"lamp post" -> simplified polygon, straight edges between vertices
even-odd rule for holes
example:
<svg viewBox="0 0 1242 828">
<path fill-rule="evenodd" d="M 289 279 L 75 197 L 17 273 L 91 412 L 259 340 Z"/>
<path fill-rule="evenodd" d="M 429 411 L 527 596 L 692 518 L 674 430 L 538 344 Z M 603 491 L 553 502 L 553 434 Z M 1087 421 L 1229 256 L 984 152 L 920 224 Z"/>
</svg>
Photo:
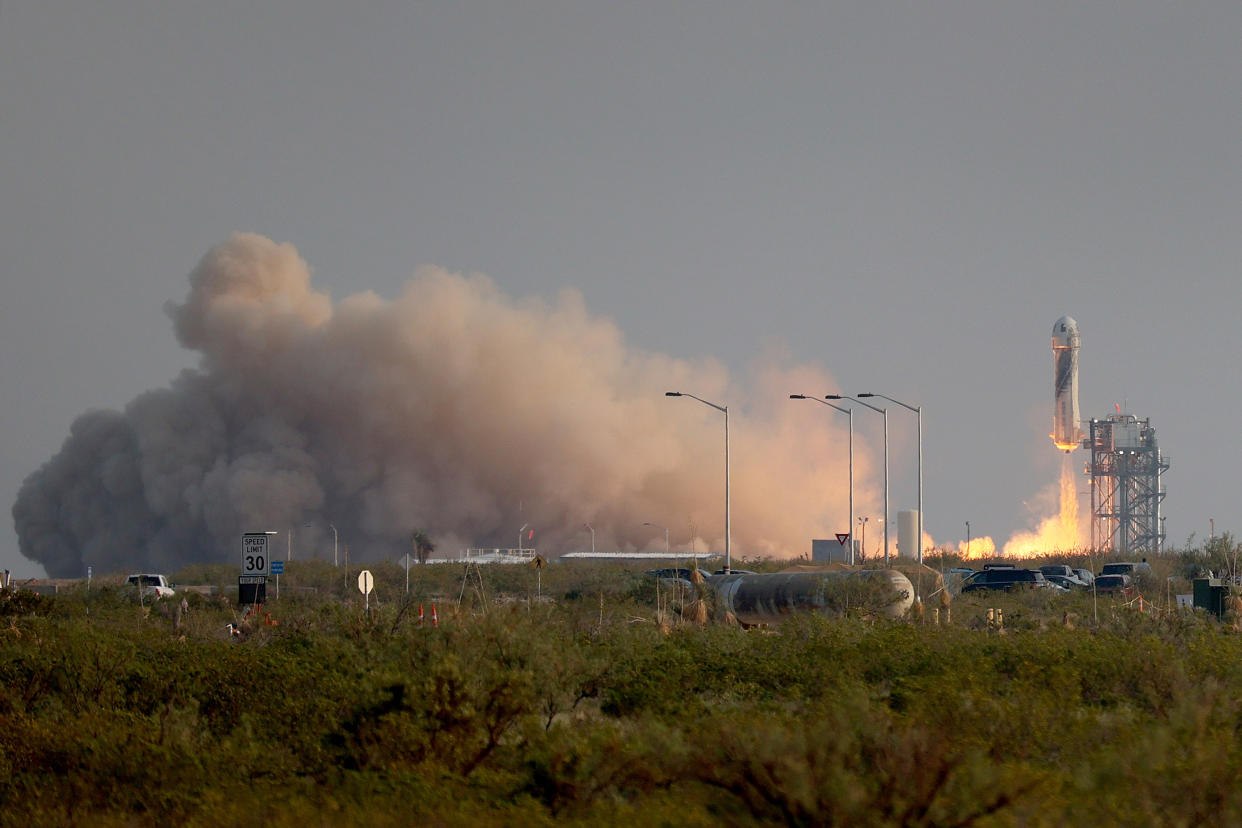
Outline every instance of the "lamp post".
<svg viewBox="0 0 1242 828">
<path fill-rule="evenodd" d="M 852 409 L 837 406 L 819 398 L 798 394 L 791 394 L 789 399 L 811 399 L 848 415 L 849 431 L 848 451 L 849 463 L 848 475 L 849 479 L 849 491 L 848 510 L 849 516 L 847 526 L 851 534 L 849 554 L 849 564 L 854 565 L 854 547 L 852 539 L 852 527 L 854 523 L 853 476 L 853 424 Z"/>
<path fill-rule="evenodd" d="M 644 522 L 643 526 L 650 526 L 655 528 L 664 530 L 666 538 L 666 557 L 670 557 L 669 536 L 669 532 L 668 528 L 651 522 Z"/>
<path fill-rule="evenodd" d="M 591 551 L 593 555 L 595 552 L 595 531 L 591 525 L 584 523 L 584 527 L 590 531 L 592 540 L 591 545 Z"/>
<path fill-rule="evenodd" d="M 287 533 L 287 546 L 286 561 L 292 561 L 292 540 L 294 527 L 290 527 Z M 309 522 L 306 522 L 300 525 L 304 528 L 313 528 L 313 523 Z"/>
<path fill-rule="evenodd" d="M 728 407 L 715 404 L 691 394 L 679 392 L 666 392 L 666 397 L 689 397 L 719 411 L 724 414 L 725 448 L 725 559 L 724 574 L 729 574 L 731 570 L 731 533 L 730 510 L 730 469 L 729 444 Z"/>
<path fill-rule="evenodd" d="M 858 521 L 861 528 L 860 537 L 860 549 L 863 557 L 865 558 L 865 527 L 869 519 L 867 516 L 859 516 Z"/>
<path fill-rule="evenodd" d="M 884 515 L 882 521 L 884 525 L 884 551 L 885 565 L 889 566 L 890 562 L 889 539 L 889 477 L 888 426 L 887 409 L 874 406 L 853 397 L 841 395 L 826 395 L 824 399 L 833 400 L 840 400 L 845 399 L 853 401 L 883 415 L 883 444 L 884 472 L 883 476 L 884 486 L 883 502 L 884 506 Z"/>
<path fill-rule="evenodd" d="M 965 520 L 966 532 L 967 545 L 966 556 L 968 560 L 970 557 L 971 541 L 971 537 L 970 522 Z"/>
<path fill-rule="evenodd" d="M 918 563 L 923 564 L 923 485 L 922 462 L 923 455 L 922 440 L 921 406 L 911 406 L 903 402 L 881 394 L 867 393 L 859 393 L 858 398 L 878 397 L 905 408 L 915 413 L 917 418 L 917 434 L 918 456 L 917 470 L 918 480 L 917 494 L 918 504 L 918 526 L 917 531 Z"/>
<path fill-rule="evenodd" d="M 339 539 L 336 527 L 330 523 L 329 525 L 334 534 L 334 568 L 339 566 L 338 561 L 338 557 Z"/>
<path fill-rule="evenodd" d="M 527 523 L 522 525 L 522 526 L 519 530 L 518 541 L 519 539 L 518 548 L 519 553 L 523 552 L 522 541 L 522 537 L 529 524 Z"/>
<path fill-rule="evenodd" d="M 729 519 L 729 406 L 721 406 L 690 394 L 684 394 L 680 391 L 664 391 L 664 397 L 688 397 L 703 403 L 703 405 L 712 407 L 724 414 L 724 574 L 727 575 L 733 571 L 733 557 L 730 542 L 731 537 Z"/>
</svg>

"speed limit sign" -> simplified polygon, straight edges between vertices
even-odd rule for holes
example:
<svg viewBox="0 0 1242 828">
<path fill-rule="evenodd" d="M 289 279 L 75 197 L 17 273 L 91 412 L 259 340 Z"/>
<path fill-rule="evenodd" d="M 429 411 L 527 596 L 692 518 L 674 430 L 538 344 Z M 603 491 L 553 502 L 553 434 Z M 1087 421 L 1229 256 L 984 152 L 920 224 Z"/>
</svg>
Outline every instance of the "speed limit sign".
<svg viewBox="0 0 1242 828">
<path fill-rule="evenodd" d="M 270 576 L 270 558 L 268 552 L 268 535 L 264 533 L 244 533 L 242 539 L 241 576 Z"/>
</svg>

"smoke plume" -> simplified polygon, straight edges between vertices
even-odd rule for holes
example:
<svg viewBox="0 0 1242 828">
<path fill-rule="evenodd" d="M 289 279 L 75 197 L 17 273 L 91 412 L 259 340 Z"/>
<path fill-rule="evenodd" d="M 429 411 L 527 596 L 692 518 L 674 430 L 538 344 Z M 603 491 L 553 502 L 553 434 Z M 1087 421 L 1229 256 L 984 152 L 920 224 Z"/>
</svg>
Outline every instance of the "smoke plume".
<svg viewBox="0 0 1242 828">
<path fill-rule="evenodd" d="M 412 532 L 426 530 L 443 554 L 471 546 L 515 546 L 523 524 L 536 534 L 523 542 L 551 555 L 590 548 L 590 523 L 598 550 L 664 549 L 664 534 L 643 522 L 669 527 L 672 549 L 723 550 L 724 439 L 722 414 L 688 398 L 668 399 L 663 392 L 678 389 L 730 407 L 734 557 L 807 554 L 811 537 L 830 537 L 846 524 L 846 431 L 830 409 L 787 400 L 789 392 L 826 394 L 833 384 L 817 370 L 771 360 L 743 381 L 732 380 L 717 362 L 681 360 L 632 348 L 612 322 L 589 314 L 579 293 L 565 289 L 554 302 L 510 300 L 487 277 L 422 268 L 395 301 L 365 292 L 335 302 L 312 287 L 309 269 L 292 246 L 241 233 L 210 250 L 189 276 L 189 296 L 166 307 L 181 345 L 201 353 L 200 365 L 116 411 L 89 411 L 77 418 L 61 451 L 26 479 L 13 510 L 22 552 L 56 577 L 143 567 L 171 572 L 188 563 L 236 560 L 242 531 L 277 530 L 276 548 L 299 558 L 332 558 L 334 529 L 354 560 L 396 557 L 409 550 Z M 860 510 L 875 499 L 867 487 L 871 453 L 856 445 L 856 497 Z"/>
</svg>

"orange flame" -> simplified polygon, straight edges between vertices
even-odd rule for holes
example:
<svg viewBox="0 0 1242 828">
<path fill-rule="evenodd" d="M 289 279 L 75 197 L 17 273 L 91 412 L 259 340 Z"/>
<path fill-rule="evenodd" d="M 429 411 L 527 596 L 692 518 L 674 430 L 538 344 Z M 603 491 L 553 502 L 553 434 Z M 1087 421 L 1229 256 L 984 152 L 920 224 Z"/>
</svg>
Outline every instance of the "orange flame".
<svg viewBox="0 0 1242 828">
<path fill-rule="evenodd" d="M 1083 548 L 1085 544 L 1081 534 L 1084 527 L 1079 525 L 1079 502 L 1072 462 L 1068 453 L 1063 459 L 1059 485 L 1059 512 L 1043 518 L 1036 531 L 1018 533 L 1005 543 L 1000 555 L 1004 557 L 1030 558 Z M 997 546 L 989 535 L 970 539 L 969 545 L 965 540 L 957 542 L 957 552 L 965 560 L 991 559 L 997 556 Z"/>
<path fill-rule="evenodd" d="M 1063 550 L 1080 549 L 1083 545 L 1079 520 L 1079 503 L 1072 461 L 1068 453 L 1063 460 L 1059 488 L 1059 513 L 1043 519 L 1036 531 L 1019 533 L 1010 539 L 1003 548 L 1003 555 L 1007 557 L 1030 557 L 1050 554 Z"/>
<path fill-rule="evenodd" d="M 963 540 L 958 543 L 958 553 L 964 559 L 983 559 L 995 557 L 996 548 L 993 540 L 989 535 L 977 538 L 973 538 L 968 542 Z"/>
</svg>

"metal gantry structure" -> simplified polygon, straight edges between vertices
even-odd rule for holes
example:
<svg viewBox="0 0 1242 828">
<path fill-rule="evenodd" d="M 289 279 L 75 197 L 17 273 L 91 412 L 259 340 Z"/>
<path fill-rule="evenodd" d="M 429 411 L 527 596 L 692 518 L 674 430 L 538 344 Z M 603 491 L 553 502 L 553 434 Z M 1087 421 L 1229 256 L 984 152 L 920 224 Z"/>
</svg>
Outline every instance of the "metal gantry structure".
<svg viewBox="0 0 1242 828">
<path fill-rule="evenodd" d="M 1091 480 L 1092 532 L 1092 549 L 1108 549 L 1125 557 L 1140 552 L 1157 554 L 1162 550 L 1165 534 L 1160 511 L 1165 495 L 1161 477 L 1169 467 L 1168 459 L 1160 452 L 1155 432 L 1148 419 L 1140 419 L 1128 414 L 1117 414 L 1104 419 L 1091 419 L 1085 447 L 1091 452 L 1086 471 Z"/>
</svg>

